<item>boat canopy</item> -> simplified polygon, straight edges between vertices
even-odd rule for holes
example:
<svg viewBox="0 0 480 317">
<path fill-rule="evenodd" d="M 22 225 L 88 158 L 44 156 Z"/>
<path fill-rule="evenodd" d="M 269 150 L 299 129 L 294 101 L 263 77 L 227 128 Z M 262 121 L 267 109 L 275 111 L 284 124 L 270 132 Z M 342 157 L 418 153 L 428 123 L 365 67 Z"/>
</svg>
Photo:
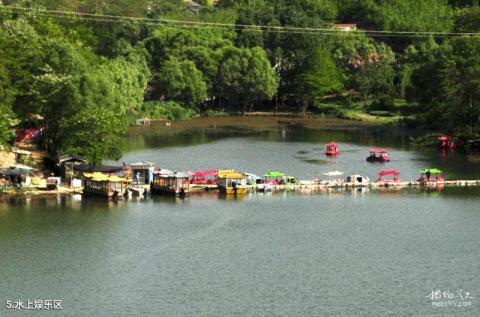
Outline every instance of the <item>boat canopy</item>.
<svg viewBox="0 0 480 317">
<path fill-rule="evenodd" d="M 105 182 L 127 182 L 130 181 L 126 178 L 117 176 L 118 175 L 110 175 L 99 172 L 94 172 L 92 173 L 83 173 L 84 177 L 85 177 L 94 181 Z"/>
<path fill-rule="evenodd" d="M 217 176 L 218 178 L 227 179 L 242 179 L 246 178 L 246 175 L 244 173 L 234 170 L 219 170 Z"/>
<path fill-rule="evenodd" d="M 337 143 L 335 142 L 331 142 L 325 145 L 328 147 L 336 147 L 337 145 Z"/>
<path fill-rule="evenodd" d="M 393 169 L 391 170 L 383 170 L 378 173 L 380 176 L 384 176 L 391 175 L 397 176 L 401 173 L 398 171 Z"/>
<path fill-rule="evenodd" d="M 286 176 L 285 175 L 285 174 L 281 172 L 277 171 L 272 171 L 270 172 L 269 172 L 263 175 L 265 177 L 269 177 L 273 178 Z"/>
<path fill-rule="evenodd" d="M 442 171 L 438 169 L 434 168 L 430 169 L 425 169 L 420 171 L 421 174 L 427 174 L 428 172 L 433 175 L 443 174 L 442 173 Z"/>
<path fill-rule="evenodd" d="M 389 153 L 384 149 L 382 148 L 374 148 L 369 151 L 372 154 L 385 154 Z"/>
<path fill-rule="evenodd" d="M 451 139 L 451 137 L 449 136 L 442 136 L 438 137 L 438 140 L 441 141 L 447 141 Z"/>
<path fill-rule="evenodd" d="M 193 178 L 194 177 L 203 177 L 209 175 L 215 175 L 217 174 L 217 170 L 203 170 L 192 173 Z"/>
</svg>

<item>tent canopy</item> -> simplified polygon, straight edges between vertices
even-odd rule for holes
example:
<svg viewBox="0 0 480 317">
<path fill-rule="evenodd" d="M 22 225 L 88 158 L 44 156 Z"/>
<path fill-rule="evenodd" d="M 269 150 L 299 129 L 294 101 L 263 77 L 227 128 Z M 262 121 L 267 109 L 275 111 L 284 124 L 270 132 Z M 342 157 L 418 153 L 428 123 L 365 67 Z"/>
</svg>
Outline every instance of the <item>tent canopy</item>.
<svg viewBox="0 0 480 317">
<path fill-rule="evenodd" d="M 425 174 L 429 172 L 429 173 L 434 175 L 441 174 L 442 172 L 442 171 L 436 168 L 429 168 L 431 169 L 426 168 L 426 169 L 420 171 L 421 174 Z"/>
</svg>

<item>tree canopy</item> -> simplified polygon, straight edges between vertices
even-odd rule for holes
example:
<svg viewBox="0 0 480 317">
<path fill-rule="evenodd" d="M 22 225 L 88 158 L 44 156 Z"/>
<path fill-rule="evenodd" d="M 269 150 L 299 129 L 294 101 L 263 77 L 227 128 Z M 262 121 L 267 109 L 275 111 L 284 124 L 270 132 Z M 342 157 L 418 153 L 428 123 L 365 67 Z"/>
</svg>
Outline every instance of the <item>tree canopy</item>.
<svg viewBox="0 0 480 317">
<path fill-rule="evenodd" d="M 477 1 L 417 0 L 310 0 L 306 1 L 222 0 L 215 4 L 205 0 L 199 13 L 182 0 L 37 0 L 4 0 L 0 6 L 0 117 L 0 144 L 11 142 L 15 123 L 37 112 L 45 118 L 45 138 L 43 146 L 53 154 L 69 152 L 84 155 L 93 162 L 120 156 L 122 137 L 131 119 L 146 114 L 159 114 L 169 118 L 176 117 L 172 112 L 191 115 L 207 110 L 238 112 L 244 113 L 256 109 L 268 110 L 281 109 L 305 113 L 318 102 L 329 98 L 346 108 L 355 101 L 367 104 L 404 99 L 416 105 L 419 114 L 418 121 L 426 127 L 455 129 L 460 126 L 474 133 L 478 132 L 479 64 L 479 46 L 477 38 L 440 36 L 429 38 L 424 36 L 376 34 L 365 31 L 438 32 L 478 32 L 480 11 Z M 355 23 L 358 31 L 338 30 L 336 24 Z M 59 11 L 75 11 L 96 16 L 66 16 Z M 39 11 L 46 9 L 57 13 Z"/>
</svg>

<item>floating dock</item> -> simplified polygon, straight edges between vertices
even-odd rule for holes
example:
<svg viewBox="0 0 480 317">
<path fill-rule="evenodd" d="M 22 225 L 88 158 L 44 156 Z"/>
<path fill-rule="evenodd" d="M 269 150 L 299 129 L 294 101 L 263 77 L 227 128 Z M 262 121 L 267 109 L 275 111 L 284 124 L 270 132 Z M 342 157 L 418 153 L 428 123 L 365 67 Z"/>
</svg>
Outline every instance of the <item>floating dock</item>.
<svg viewBox="0 0 480 317">
<path fill-rule="evenodd" d="M 248 192 L 281 191 L 292 191 L 321 192 L 330 189 L 343 190 L 361 188 L 377 189 L 388 188 L 428 188 L 432 189 L 450 187 L 480 187 L 480 180 L 447 180 L 443 181 L 420 182 L 416 181 L 382 182 L 356 183 L 329 181 L 324 181 L 317 183 L 311 183 L 311 181 L 301 182 L 294 184 L 270 185 L 267 191 L 256 185 L 247 185 Z M 1 194 L 41 195 L 48 194 L 82 194 L 84 188 L 70 188 L 61 186 L 56 190 L 48 191 L 42 188 L 25 188 L 20 192 L 14 189 L 7 189 L 0 193 Z M 131 185 L 127 188 L 128 196 L 145 198 L 146 194 L 150 192 L 150 185 Z M 195 193 L 214 191 L 218 190 L 216 185 L 198 185 L 190 185 L 190 192 Z"/>
<path fill-rule="evenodd" d="M 410 181 L 388 182 L 372 182 L 360 184 L 355 183 L 328 181 L 318 183 L 306 184 L 299 183 L 297 184 L 271 185 L 268 189 L 274 191 L 289 190 L 293 191 L 298 190 L 320 190 L 328 188 L 346 189 L 349 188 L 387 188 L 391 187 L 393 188 L 426 187 L 430 188 L 439 187 L 463 187 L 480 186 L 480 180 L 449 180 L 445 181 L 436 181 L 426 182 Z M 215 190 L 216 186 L 209 185 L 207 186 L 197 185 L 191 188 L 192 191 L 207 190 Z M 257 185 L 247 185 L 248 189 L 253 190 L 258 190 Z"/>
</svg>

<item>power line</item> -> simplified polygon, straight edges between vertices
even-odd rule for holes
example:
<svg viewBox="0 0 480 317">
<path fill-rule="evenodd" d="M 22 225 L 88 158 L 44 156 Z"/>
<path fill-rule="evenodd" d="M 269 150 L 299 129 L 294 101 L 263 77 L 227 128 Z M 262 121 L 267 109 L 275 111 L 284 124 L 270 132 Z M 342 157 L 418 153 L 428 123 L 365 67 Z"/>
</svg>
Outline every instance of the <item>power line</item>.
<svg viewBox="0 0 480 317">
<path fill-rule="evenodd" d="M 42 9 L 11 6 L 0 6 L 0 11 L 16 11 L 20 13 L 34 12 L 46 16 L 58 18 L 72 18 L 80 20 L 113 23 L 134 23 L 148 25 L 155 25 L 165 27 L 172 27 L 171 24 L 175 27 L 232 30 L 281 33 L 302 34 L 335 35 L 343 35 L 347 36 L 354 35 L 368 35 L 372 37 L 414 37 L 419 38 L 432 37 L 475 37 L 480 36 L 480 33 L 458 32 L 433 32 L 411 31 L 395 31 L 373 30 L 345 31 L 333 28 L 316 28 L 285 26 L 255 25 L 196 21 L 164 19 L 158 19 L 139 17 L 98 14 L 93 14 L 81 12 Z"/>
</svg>

